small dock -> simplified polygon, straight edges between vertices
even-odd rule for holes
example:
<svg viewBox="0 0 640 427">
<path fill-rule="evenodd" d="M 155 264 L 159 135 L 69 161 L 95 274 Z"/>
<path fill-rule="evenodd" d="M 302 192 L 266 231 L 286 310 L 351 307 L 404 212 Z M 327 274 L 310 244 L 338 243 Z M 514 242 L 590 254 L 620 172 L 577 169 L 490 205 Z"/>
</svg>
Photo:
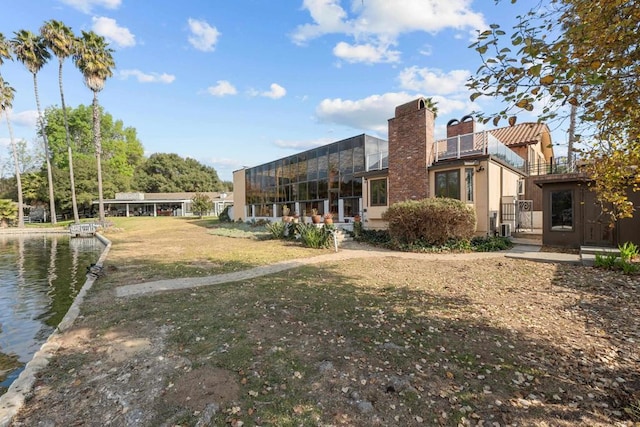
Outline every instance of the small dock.
<svg viewBox="0 0 640 427">
<path fill-rule="evenodd" d="M 71 224 L 69 227 L 69 232 L 72 237 L 78 237 L 95 236 L 98 229 L 99 229 L 99 225 L 94 223 L 86 223 L 84 224 Z"/>
</svg>

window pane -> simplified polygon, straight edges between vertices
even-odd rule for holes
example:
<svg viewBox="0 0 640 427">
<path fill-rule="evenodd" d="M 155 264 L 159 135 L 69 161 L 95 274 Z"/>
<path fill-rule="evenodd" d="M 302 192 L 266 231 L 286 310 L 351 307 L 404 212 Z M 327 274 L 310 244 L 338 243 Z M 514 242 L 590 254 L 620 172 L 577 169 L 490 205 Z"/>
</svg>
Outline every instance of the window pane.
<svg viewBox="0 0 640 427">
<path fill-rule="evenodd" d="M 563 191 L 557 191 L 551 192 L 551 230 L 573 230 L 573 214 L 572 191 L 568 190 Z"/>
<path fill-rule="evenodd" d="M 387 204 L 387 183 L 386 179 L 379 179 L 375 180 L 370 180 L 370 194 L 371 206 L 383 206 Z"/>
<path fill-rule="evenodd" d="M 454 198 L 460 200 L 460 170 L 450 170 L 452 171 L 438 172 L 435 176 L 436 180 L 435 187 L 436 197 L 443 197 Z"/>
<path fill-rule="evenodd" d="M 466 168 L 465 170 L 466 182 L 466 201 L 468 202 L 472 202 L 473 200 L 473 185 L 474 169 L 472 168 Z"/>
</svg>

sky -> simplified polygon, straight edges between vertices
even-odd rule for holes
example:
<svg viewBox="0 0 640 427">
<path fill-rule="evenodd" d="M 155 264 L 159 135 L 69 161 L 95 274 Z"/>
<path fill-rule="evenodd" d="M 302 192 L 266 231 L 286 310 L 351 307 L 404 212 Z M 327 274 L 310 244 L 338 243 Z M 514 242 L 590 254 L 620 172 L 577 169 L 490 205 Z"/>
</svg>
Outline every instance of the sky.
<svg viewBox="0 0 640 427">
<path fill-rule="evenodd" d="M 37 33 L 44 22 L 52 19 L 61 20 L 77 34 L 92 30 L 108 39 L 117 66 L 98 98 L 105 111 L 135 129 L 146 153 L 172 153 L 195 159 L 216 169 L 220 178 L 230 182 L 234 170 L 263 163 L 318 146 L 364 133 L 387 139 L 387 124 L 397 106 L 422 96 L 437 100 L 436 137 L 444 137 L 446 123 L 476 111 L 499 111 L 505 107 L 496 100 L 481 98 L 471 103 L 465 81 L 480 67 L 480 56 L 469 47 L 479 32 L 495 22 L 508 29 L 529 3 L 484 0 L 186 0 L 25 0 L 6 2 L 0 14 L 0 31 L 9 39 L 22 28 Z M 3 78 L 17 90 L 10 116 L 16 137 L 36 144 L 35 127 L 37 115 L 32 76 L 19 61 L 6 61 L 0 69 Z M 91 105 L 92 95 L 70 58 L 64 63 L 63 80 L 66 106 Z M 42 108 L 60 105 L 57 58 L 53 57 L 37 75 Z M 9 133 L 4 118 L 0 122 L 0 163 L 9 157 Z M 556 153 L 566 145 L 565 129 L 559 127 L 552 132 Z M 520 116 L 519 121 L 536 121 L 536 116 Z"/>
</svg>

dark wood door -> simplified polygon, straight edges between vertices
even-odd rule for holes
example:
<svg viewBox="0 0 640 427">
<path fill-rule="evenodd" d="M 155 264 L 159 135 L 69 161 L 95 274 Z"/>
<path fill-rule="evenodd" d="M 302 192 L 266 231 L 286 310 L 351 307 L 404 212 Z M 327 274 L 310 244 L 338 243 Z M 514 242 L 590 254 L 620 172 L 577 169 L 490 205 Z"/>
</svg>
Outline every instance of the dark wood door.
<svg viewBox="0 0 640 427">
<path fill-rule="evenodd" d="M 608 214 L 603 212 L 601 203 L 596 198 L 594 192 L 585 188 L 583 191 L 584 232 L 583 237 L 583 244 L 590 246 L 614 247 L 616 243 L 615 240 L 615 228 L 611 226 L 610 218 Z"/>
</svg>

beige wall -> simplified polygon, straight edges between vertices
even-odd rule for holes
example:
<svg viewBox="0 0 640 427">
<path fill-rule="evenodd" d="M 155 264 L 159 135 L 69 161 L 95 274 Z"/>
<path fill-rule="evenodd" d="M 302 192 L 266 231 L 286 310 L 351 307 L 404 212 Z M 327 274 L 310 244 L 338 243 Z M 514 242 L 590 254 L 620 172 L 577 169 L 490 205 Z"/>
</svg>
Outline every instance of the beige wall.
<svg viewBox="0 0 640 427">
<path fill-rule="evenodd" d="M 387 228 L 386 222 L 382 220 L 382 215 L 388 208 L 389 195 L 387 194 L 387 206 L 370 206 L 370 193 L 369 191 L 370 179 L 365 179 L 363 183 L 362 205 L 366 212 L 364 212 L 364 227 L 369 228 L 382 229 Z M 387 192 L 389 192 L 389 183 L 387 177 Z M 374 179 L 380 179 L 384 177 L 375 177 Z"/>
<path fill-rule="evenodd" d="M 234 200 L 233 217 L 230 219 L 235 220 L 239 219 L 246 220 L 246 204 L 245 206 L 246 198 L 246 176 L 245 169 L 241 169 L 233 172 L 233 186 L 234 190 L 233 194 Z"/>
</svg>

